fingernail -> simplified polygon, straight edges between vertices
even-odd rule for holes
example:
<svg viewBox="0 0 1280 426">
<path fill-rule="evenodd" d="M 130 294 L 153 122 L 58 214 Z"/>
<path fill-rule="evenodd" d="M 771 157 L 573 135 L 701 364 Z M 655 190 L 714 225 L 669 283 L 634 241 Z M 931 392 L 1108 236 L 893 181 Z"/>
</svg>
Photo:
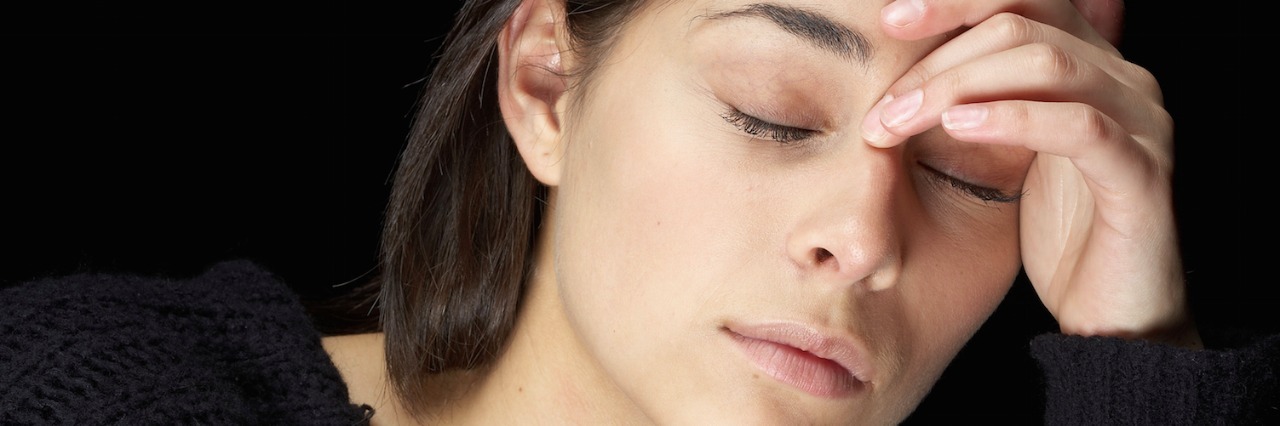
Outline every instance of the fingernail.
<svg viewBox="0 0 1280 426">
<path fill-rule="evenodd" d="M 884 140 L 888 134 L 886 130 L 883 126 L 880 119 L 880 112 L 885 104 L 886 104 L 894 98 L 890 95 L 885 95 L 882 99 L 875 104 L 867 113 L 862 124 L 862 135 L 865 141 L 874 143 L 879 142 Z"/>
<path fill-rule="evenodd" d="M 904 27 L 913 23 L 920 19 L 923 14 L 925 5 L 923 0 L 897 0 L 885 7 L 882 11 L 882 20 L 890 25 L 897 27 Z"/>
<path fill-rule="evenodd" d="M 891 127 L 895 127 L 909 120 L 917 112 L 921 105 L 923 93 L 921 89 L 915 89 L 885 105 L 882 112 L 882 121 L 885 126 Z"/>
<path fill-rule="evenodd" d="M 989 112 L 987 107 L 976 105 L 958 105 L 950 108 L 943 112 L 941 120 L 944 127 L 953 130 L 969 130 L 980 126 L 987 118 Z"/>
</svg>

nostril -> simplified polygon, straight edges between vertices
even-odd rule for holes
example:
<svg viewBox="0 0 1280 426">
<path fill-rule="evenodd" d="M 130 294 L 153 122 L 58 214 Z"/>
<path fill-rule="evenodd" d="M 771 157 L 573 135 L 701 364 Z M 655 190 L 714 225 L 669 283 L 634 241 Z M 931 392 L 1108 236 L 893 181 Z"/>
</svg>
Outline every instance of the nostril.
<svg viewBox="0 0 1280 426">
<path fill-rule="evenodd" d="M 822 248 L 817 248 L 815 254 L 815 260 L 817 264 L 821 264 L 826 262 L 826 261 L 834 256 L 831 252 L 826 249 Z"/>
</svg>

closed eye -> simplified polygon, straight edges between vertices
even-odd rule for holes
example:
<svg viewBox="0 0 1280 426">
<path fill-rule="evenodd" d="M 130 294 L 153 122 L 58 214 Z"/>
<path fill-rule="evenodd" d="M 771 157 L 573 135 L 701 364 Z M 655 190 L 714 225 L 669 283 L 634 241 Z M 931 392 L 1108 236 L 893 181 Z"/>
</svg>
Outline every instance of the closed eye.
<svg viewBox="0 0 1280 426">
<path fill-rule="evenodd" d="M 723 119 L 748 135 L 770 139 L 783 144 L 804 140 L 816 135 L 819 131 L 776 124 L 748 115 L 735 108 L 731 108 L 726 112 L 720 115 Z"/>
<path fill-rule="evenodd" d="M 1010 195 L 996 189 L 976 185 L 960 179 L 940 171 L 922 162 L 917 163 L 928 172 L 929 177 L 940 183 L 946 184 L 968 196 L 976 198 L 982 201 L 1002 203 L 1013 203 L 1019 201 L 1024 194 L 1020 193 Z"/>
</svg>

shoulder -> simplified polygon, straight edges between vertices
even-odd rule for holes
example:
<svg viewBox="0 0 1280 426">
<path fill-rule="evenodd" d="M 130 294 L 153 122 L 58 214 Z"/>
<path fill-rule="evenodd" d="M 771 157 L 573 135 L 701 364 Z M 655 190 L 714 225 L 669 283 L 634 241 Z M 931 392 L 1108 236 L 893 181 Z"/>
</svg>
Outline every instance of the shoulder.
<svg viewBox="0 0 1280 426">
<path fill-rule="evenodd" d="M 375 414 L 371 419 L 374 426 L 414 424 L 418 423 L 401 406 L 388 377 L 384 351 L 385 335 L 381 333 L 367 333 L 324 337 L 322 341 L 324 348 L 339 371 L 349 390 L 351 401 L 356 404 L 366 404 L 372 407 Z"/>
<path fill-rule="evenodd" d="M 54 423 L 146 422 L 197 419 L 249 423 L 344 423 L 362 412 L 347 403 L 346 390 L 320 344 L 319 336 L 294 293 L 271 273 L 250 261 L 219 262 L 198 276 L 180 279 L 126 274 L 80 274 L 37 280 L 0 291 L 6 309 L 0 312 L 0 406 L 10 407 L 0 414 L 3 424 Z"/>
<path fill-rule="evenodd" d="M 353 402 L 369 404 L 374 407 L 376 412 L 383 412 L 379 408 L 389 403 L 394 397 L 389 391 L 383 347 L 384 340 L 382 333 L 369 333 L 323 337 L 322 344 L 347 385 Z"/>
</svg>

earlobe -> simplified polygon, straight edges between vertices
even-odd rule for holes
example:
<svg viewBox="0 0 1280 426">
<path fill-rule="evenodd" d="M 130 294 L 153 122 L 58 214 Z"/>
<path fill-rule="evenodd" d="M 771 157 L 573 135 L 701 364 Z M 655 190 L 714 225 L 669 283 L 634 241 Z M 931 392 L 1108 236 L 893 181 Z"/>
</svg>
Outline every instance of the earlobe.
<svg viewBox="0 0 1280 426">
<path fill-rule="evenodd" d="M 563 21 L 563 11 L 558 3 L 545 0 L 523 0 L 499 36 L 498 45 L 498 98 L 505 124 L 526 165 L 535 178 L 547 186 L 558 186 L 560 173 L 562 150 L 561 104 L 568 85 L 561 56 L 560 26 Z"/>
</svg>

